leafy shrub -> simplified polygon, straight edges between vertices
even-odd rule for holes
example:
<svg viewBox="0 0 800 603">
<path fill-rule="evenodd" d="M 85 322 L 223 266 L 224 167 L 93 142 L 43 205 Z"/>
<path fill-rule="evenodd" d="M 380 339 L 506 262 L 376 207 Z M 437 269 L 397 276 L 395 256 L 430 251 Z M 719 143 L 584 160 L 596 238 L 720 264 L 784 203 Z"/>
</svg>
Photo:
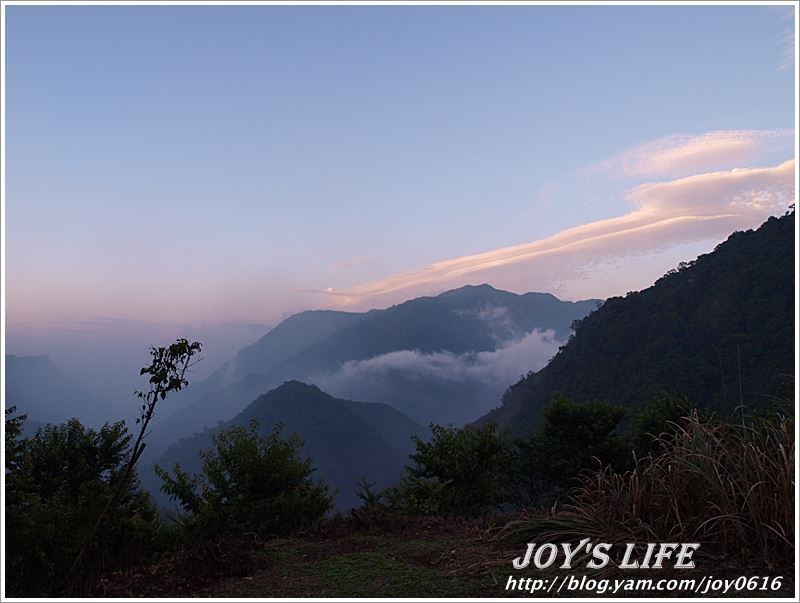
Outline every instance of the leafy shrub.
<svg viewBox="0 0 800 603">
<path fill-rule="evenodd" d="M 131 438 L 123 422 L 107 424 L 98 430 L 86 428 L 76 418 L 62 425 L 49 425 L 40 429 L 30 438 L 22 438 L 21 429 L 25 416 L 14 416 L 14 409 L 6 410 L 6 575 L 8 591 L 16 595 L 53 593 L 65 587 L 63 580 L 103 507 L 111 495 L 125 466 Z M 98 572 L 148 557 L 158 536 L 159 519 L 147 495 L 141 490 L 135 477 L 126 484 L 113 515 L 94 540 L 92 556 L 86 559 L 86 567 Z M 83 575 L 83 579 L 92 580 L 92 575 Z"/>
<path fill-rule="evenodd" d="M 675 425 L 680 419 L 689 415 L 694 410 L 694 406 L 685 398 L 678 396 L 663 393 L 644 406 L 635 416 L 633 423 L 633 445 L 637 455 L 641 456 L 660 451 L 665 439 L 658 437 L 665 433 L 674 431 Z"/>
<path fill-rule="evenodd" d="M 407 512 L 429 514 L 479 515 L 494 511 L 503 503 L 504 491 L 504 478 L 510 462 L 510 444 L 502 434 L 498 434 L 494 423 L 480 429 L 472 426 L 461 428 L 447 427 L 431 424 L 432 437 L 429 443 L 415 437 L 416 451 L 410 457 L 413 463 L 395 488 L 388 491 L 386 496 L 393 506 Z"/>
<path fill-rule="evenodd" d="M 263 535 L 288 532 L 318 522 L 331 507 L 332 502 L 326 485 L 314 483 L 310 477 L 314 470 L 310 459 L 303 460 L 298 456 L 303 444 L 296 434 L 282 440 L 280 424 L 267 436 L 259 434 L 257 421 L 253 420 L 248 428 L 233 427 L 214 435 L 212 449 L 200 453 L 203 461 L 202 474 L 190 476 L 176 464 L 173 478 L 161 467 L 156 466 L 156 472 L 163 482 L 162 490 L 181 505 L 188 515 L 183 522 L 190 532 L 201 537 L 212 537 L 226 533 L 251 531 Z"/>
<path fill-rule="evenodd" d="M 543 412 L 544 421 L 538 432 L 527 440 L 517 440 L 513 466 L 507 488 L 511 494 L 510 500 L 519 507 L 550 502 L 562 491 L 572 485 L 582 470 L 591 468 L 596 458 L 619 467 L 627 464 L 630 451 L 630 445 L 627 437 L 619 432 L 619 425 L 626 412 L 624 407 L 603 403 L 576 403 L 565 397 L 557 397 Z"/>
<path fill-rule="evenodd" d="M 384 508 L 384 493 L 375 489 L 375 484 L 371 483 L 365 478 L 362 477 L 357 483 L 357 488 L 356 495 L 361 502 L 361 509 L 369 511 Z"/>
</svg>

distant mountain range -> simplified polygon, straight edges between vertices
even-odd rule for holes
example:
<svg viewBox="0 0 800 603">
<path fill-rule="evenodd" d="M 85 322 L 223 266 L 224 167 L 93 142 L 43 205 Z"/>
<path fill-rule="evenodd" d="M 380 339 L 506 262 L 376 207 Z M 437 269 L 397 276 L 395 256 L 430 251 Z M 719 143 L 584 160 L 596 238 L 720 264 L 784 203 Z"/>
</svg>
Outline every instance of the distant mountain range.
<svg viewBox="0 0 800 603">
<path fill-rule="evenodd" d="M 792 407 L 795 364 L 794 343 L 795 326 L 794 211 L 780 218 L 771 218 L 756 230 L 734 233 L 712 252 L 680 266 L 643 291 L 609 299 L 599 309 L 579 322 L 573 337 L 546 367 L 514 384 L 504 395 L 501 406 L 487 414 L 479 423 L 493 421 L 519 435 L 531 433 L 539 423 L 542 408 L 560 393 L 579 401 L 603 400 L 636 408 L 663 390 L 686 396 L 697 405 L 727 413 L 762 408 L 783 398 Z"/>
<path fill-rule="evenodd" d="M 213 435 L 221 429 L 236 425 L 247 426 L 252 419 L 257 419 L 262 433 L 269 433 L 277 423 L 284 425 L 283 436 L 298 433 L 304 441 L 303 456 L 311 457 L 317 470 L 316 477 L 322 479 L 338 493 L 336 500 L 344 511 L 357 504 L 356 483 L 361 477 L 381 488 L 392 484 L 397 480 L 413 449 L 412 436 L 425 436 L 428 431 L 388 405 L 337 399 L 312 386 L 292 380 L 257 398 L 235 417 L 212 430 L 208 430 L 174 444 L 157 460 L 158 464 L 170 471 L 177 461 L 185 471 L 196 472 L 201 468 L 198 450 L 211 448 Z M 153 492 L 157 492 L 159 485 L 151 470 L 142 471 L 143 484 Z"/>
<path fill-rule="evenodd" d="M 482 285 L 464 287 L 433 297 L 421 297 L 386 309 L 357 313 L 326 311 L 308 311 L 289 317 L 256 342 L 241 351 L 203 382 L 189 387 L 193 400 L 169 416 L 160 417 L 153 436 L 162 446 L 230 418 L 258 396 L 290 379 L 316 384 L 335 395 L 390 404 L 416 421 L 464 424 L 485 413 L 508 385 L 531 369 L 544 365 L 570 333 L 571 324 L 596 308 L 601 300 L 570 302 L 542 293 L 513 294 Z"/>
<path fill-rule="evenodd" d="M 87 424 L 93 424 L 86 417 L 97 417 L 97 409 L 102 407 L 101 401 L 63 374 L 52 362 L 48 356 L 25 356 L 5 355 L 5 393 L 6 407 L 16 406 L 19 413 L 28 415 L 28 424 L 61 423 L 75 416 Z"/>
<path fill-rule="evenodd" d="M 727 413 L 764 408 L 781 399 L 792 401 L 795 364 L 794 347 L 794 217 L 793 213 L 766 221 L 759 229 L 734 233 L 712 252 L 680 265 L 644 291 L 606 300 L 567 302 L 543 293 L 513 294 L 484 285 L 467 287 L 369 312 L 308 311 L 292 316 L 243 349 L 202 382 L 191 384 L 181 406 L 168 415 L 169 403 L 159 410 L 143 461 L 142 480 L 154 493 L 159 489 L 151 470 L 154 461 L 169 469 L 177 461 L 188 471 L 199 470 L 198 449 L 209 448 L 216 429 L 258 419 L 264 432 L 283 422 L 286 434 L 296 432 L 306 441 L 305 454 L 312 457 L 321 477 L 339 491 L 340 506 L 355 505 L 355 483 L 361 476 L 381 487 L 394 482 L 412 450 L 411 435 L 425 436 L 428 422 L 462 424 L 495 422 L 515 435 L 529 435 L 538 427 L 542 409 L 559 393 L 584 402 L 603 400 L 636 408 L 663 391 L 686 396 L 697 405 Z M 93 416 L 100 402 L 58 371 L 47 357 L 6 356 L 6 401 L 37 422 L 61 422 L 73 417 Z M 502 396 L 502 405 L 490 410 Z"/>
</svg>

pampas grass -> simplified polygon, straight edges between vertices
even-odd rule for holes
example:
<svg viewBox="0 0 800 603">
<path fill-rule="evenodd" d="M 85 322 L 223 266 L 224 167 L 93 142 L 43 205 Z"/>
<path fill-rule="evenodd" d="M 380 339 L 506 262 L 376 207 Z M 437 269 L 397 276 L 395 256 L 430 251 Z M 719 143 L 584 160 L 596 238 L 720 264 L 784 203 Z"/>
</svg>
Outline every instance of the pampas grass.
<svg viewBox="0 0 800 603">
<path fill-rule="evenodd" d="M 769 566 L 791 562 L 794 556 L 794 458 L 795 446 L 793 421 L 784 417 L 730 423 L 694 412 L 672 426 L 672 431 L 656 436 L 658 452 L 635 460 L 634 469 L 623 473 L 601 466 L 594 472 L 585 473 L 562 507 L 548 514 L 508 523 L 499 533 L 500 538 L 522 542 L 552 542 L 575 541 L 588 536 L 595 542 L 701 542 L 704 553 L 763 563 Z"/>
</svg>

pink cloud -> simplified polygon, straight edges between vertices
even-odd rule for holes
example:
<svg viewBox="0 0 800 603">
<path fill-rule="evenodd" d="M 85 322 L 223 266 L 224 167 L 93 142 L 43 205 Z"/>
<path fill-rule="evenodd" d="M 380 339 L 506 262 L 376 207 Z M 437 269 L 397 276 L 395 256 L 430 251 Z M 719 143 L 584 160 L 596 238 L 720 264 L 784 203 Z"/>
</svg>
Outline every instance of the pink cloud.
<svg viewBox="0 0 800 603">
<path fill-rule="evenodd" d="M 638 253 L 644 253 L 682 243 L 724 237 L 735 229 L 755 227 L 770 215 L 784 211 L 795 199 L 794 183 L 795 161 L 791 160 L 772 167 L 736 169 L 699 174 L 666 182 L 645 184 L 631 189 L 625 197 L 636 207 L 627 214 L 566 229 L 551 236 L 527 243 L 437 262 L 419 269 L 362 284 L 345 291 L 326 291 L 342 305 L 384 302 L 439 290 L 468 281 L 486 280 L 499 285 L 498 280 L 517 283 L 517 288 L 546 288 L 568 263 L 592 261 Z"/>
<path fill-rule="evenodd" d="M 611 172 L 629 176 L 678 176 L 733 167 L 768 152 L 780 149 L 792 149 L 794 133 L 790 130 L 721 130 L 698 135 L 676 134 L 633 147 L 609 159 L 590 166 L 590 172 Z"/>
</svg>

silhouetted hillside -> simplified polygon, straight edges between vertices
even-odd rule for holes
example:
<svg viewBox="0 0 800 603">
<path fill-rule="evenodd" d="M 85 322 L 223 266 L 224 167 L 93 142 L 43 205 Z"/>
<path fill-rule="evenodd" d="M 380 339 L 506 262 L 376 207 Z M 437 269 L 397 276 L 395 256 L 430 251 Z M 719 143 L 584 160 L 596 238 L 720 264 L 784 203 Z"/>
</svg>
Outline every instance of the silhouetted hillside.
<svg viewBox="0 0 800 603">
<path fill-rule="evenodd" d="M 62 373 L 52 362 L 48 356 L 24 356 L 6 355 L 5 360 L 5 383 L 6 407 L 16 406 L 19 413 L 28 415 L 29 420 L 37 424 L 63 422 L 73 417 L 79 417 L 86 425 L 99 424 L 115 417 L 102 417 L 102 404 L 95 397 Z"/>
<path fill-rule="evenodd" d="M 295 379 L 316 384 L 340 397 L 365 399 L 390 404 L 424 425 L 431 421 L 462 424 L 484 414 L 489 403 L 534 363 L 544 364 L 558 347 L 551 339 L 536 353 L 537 338 L 509 351 L 502 346 L 517 342 L 535 330 L 552 331 L 556 338 L 566 339 L 573 321 L 586 315 L 600 303 L 599 299 L 566 303 L 549 294 L 533 293 L 519 295 L 483 285 L 464 287 L 433 297 L 418 298 L 384 309 L 359 314 L 339 312 L 304 312 L 285 320 L 259 341 L 241 351 L 206 381 L 189 390 L 195 402 L 162 419 L 153 434 L 163 449 L 169 443 L 232 417 L 258 396 L 288 380 Z M 504 350 L 504 355 L 487 358 L 486 354 Z M 431 359 L 428 354 L 443 354 Z M 406 352 L 398 357 L 391 354 Z"/>
<path fill-rule="evenodd" d="M 360 320 L 364 315 L 359 313 L 319 310 L 298 313 L 283 321 L 254 343 L 241 349 L 234 358 L 225 363 L 204 381 L 195 386 L 195 391 L 202 389 L 209 391 L 240 381 L 253 373 L 262 373 L 291 358 L 308 347 L 330 336 L 340 329 Z"/>
<path fill-rule="evenodd" d="M 317 475 L 338 492 L 337 501 L 345 509 L 357 503 L 356 484 L 362 477 L 381 487 L 391 485 L 399 476 L 413 448 L 412 435 L 423 436 L 427 431 L 388 405 L 336 399 L 316 387 L 292 380 L 259 397 L 231 420 L 212 430 L 205 431 L 171 446 L 158 460 L 158 464 L 170 470 L 176 461 L 186 470 L 194 472 L 200 469 L 199 450 L 210 448 L 213 434 L 220 429 L 235 425 L 247 425 L 251 419 L 258 419 L 261 432 L 268 433 L 278 422 L 284 425 L 284 437 L 296 432 L 304 441 L 303 455 L 311 457 L 318 471 Z M 156 478 L 147 470 L 145 480 L 152 491 L 157 490 Z"/>
<path fill-rule="evenodd" d="M 662 390 L 684 395 L 698 405 L 732 412 L 742 401 L 749 410 L 771 402 L 776 394 L 792 395 L 785 384 L 794 371 L 794 212 L 781 218 L 771 218 L 758 229 L 733 234 L 713 251 L 668 273 L 648 289 L 609 300 L 579 323 L 574 336 L 546 367 L 513 385 L 503 397 L 503 404 L 479 422 L 493 421 L 518 433 L 530 432 L 537 425 L 541 409 L 559 392 L 581 401 L 601 400 L 636 407 Z"/>
</svg>

